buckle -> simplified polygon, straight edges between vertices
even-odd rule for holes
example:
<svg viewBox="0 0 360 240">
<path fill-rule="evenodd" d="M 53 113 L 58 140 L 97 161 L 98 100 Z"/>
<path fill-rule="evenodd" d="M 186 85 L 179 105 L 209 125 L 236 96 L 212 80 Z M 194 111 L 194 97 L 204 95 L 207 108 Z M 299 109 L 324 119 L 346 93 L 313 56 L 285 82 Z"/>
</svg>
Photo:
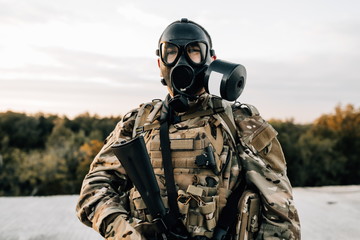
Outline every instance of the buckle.
<svg viewBox="0 0 360 240">
<path fill-rule="evenodd" d="M 140 134 L 144 132 L 144 126 L 140 126 L 142 127 L 137 127 L 136 130 L 136 134 Z"/>
<path fill-rule="evenodd" d="M 225 110 L 223 106 L 215 108 L 214 109 L 214 113 L 220 113 L 225 111 Z"/>
</svg>

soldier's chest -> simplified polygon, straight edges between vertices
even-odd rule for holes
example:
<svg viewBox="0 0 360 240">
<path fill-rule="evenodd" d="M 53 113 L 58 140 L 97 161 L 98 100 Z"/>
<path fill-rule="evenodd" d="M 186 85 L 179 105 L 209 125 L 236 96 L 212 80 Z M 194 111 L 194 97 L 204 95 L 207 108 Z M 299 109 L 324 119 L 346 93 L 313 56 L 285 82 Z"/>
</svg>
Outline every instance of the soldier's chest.
<svg viewBox="0 0 360 240">
<path fill-rule="evenodd" d="M 189 188 L 197 191 L 205 196 L 213 194 L 212 192 L 217 192 L 219 188 L 229 188 L 232 181 L 236 179 L 239 171 L 238 165 L 230 144 L 229 139 L 221 124 L 218 124 L 207 117 L 184 122 L 180 124 L 170 126 L 169 130 L 170 148 L 175 181 L 179 190 L 187 192 Z M 154 129 L 146 135 L 146 145 L 154 170 L 159 182 L 160 189 L 165 190 L 164 172 L 161 145 L 160 130 Z"/>
</svg>

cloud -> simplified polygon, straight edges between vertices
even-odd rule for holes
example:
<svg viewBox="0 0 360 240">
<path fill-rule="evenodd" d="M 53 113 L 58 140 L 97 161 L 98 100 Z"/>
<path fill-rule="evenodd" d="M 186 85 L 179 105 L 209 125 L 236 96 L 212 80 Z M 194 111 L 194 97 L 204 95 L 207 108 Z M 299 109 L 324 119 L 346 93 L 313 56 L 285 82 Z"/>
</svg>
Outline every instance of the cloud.
<svg viewBox="0 0 360 240">
<path fill-rule="evenodd" d="M 285 60 L 276 62 L 272 61 L 248 60 L 242 63 L 247 69 L 247 83 L 245 87 L 244 92 L 239 101 L 253 104 L 258 107 L 265 118 L 280 118 L 282 119 L 295 117 L 298 122 L 308 122 L 315 119 L 323 113 L 331 111 L 339 103 L 348 104 L 346 103 L 359 104 L 359 97 L 360 83 L 358 79 L 360 75 L 360 70 L 357 66 L 360 60 L 360 56 L 349 57 L 348 55 L 333 55 L 312 55 L 305 59 L 290 62 Z M 232 60 L 236 63 L 240 60 Z"/>
<path fill-rule="evenodd" d="M 99 4 L 99 2 L 95 0 L 75 0 L 47 1 L 38 0 L 20 1 L 12 1 L 10 5 L 8 0 L 0 0 L 0 16 L 1 24 L 27 24 L 25 25 L 34 24 L 46 24 L 50 22 L 59 21 L 71 24 L 75 22 L 85 22 L 92 23 L 109 19 L 109 16 L 113 16 L 112 12 L 115 12 L 114 7 L 119 3 L 116 1 L 109 0 L 104 4 Z"/>
<path fill-rule="evenodd" d="M 136 7 L 135 5 L 131 4 L 124 4 L 117 8 L 117 12 L 124 18 L 128 21 L 133 23 L 137 23 L 145 26 L 155 28 L 153 27 L 162 26 L 169 21 L 165 18 L 158 15 L 152 14 L 148 12 L 143 11 L 140 7 Z"/>
<path fill-rule="evenodd" d="M 85 111 L 106 115 L 119 113 L 123 114 L 140 103 L 149 101 L 155 98 L 164 98 L 167 89 L 161 85 L 155 58 L 129 58 L 61 48 L 46 47 L 36 49 L 40 54 L 44 54 L 52 61 L 13 68 L 0 67 L 0 100 L 4 105 L 0 109 L 10 108 L 22 110 L 35 111 L 40 110 L 75 115 Z M 248 76 L 247 82 L 244 92 L 239 101 L 253 104 L 258 107 L 264 117 L 268 119 L 274 117 L 283 119 L 294 117 L 299 121 L 304 122 L 313 120 L 325 111 L 330 112 L 337 103 L 359 103 L 358 93 L 360 86 L 358 79 L 360 72 L 357 66 L 360 60 L 360 56 L 336 55 L 314 55 L 307 58 L 291 61 L 273 61 L 225 59 L 234 62 L 241 63 L 247 68 Z"/>
<path fill-rule="evenodd" d="M 330 111 L 338 103 L 359 103 L 358 93 L 360 89 L 358 78 L 360 74 L 358 66 L 360 59 L 360 16 L 357 12 L 359 2 L 349 0 L 346 5 L 335 1 L 310 1 L 291 3 L 285 0 L 274 2 L 215 2 L 204 6 L 202 2 L 186 1 L 177 8 L 163 0 L 154 3 L 150 1 L 125 1 L 109 0 L 100 4 L 98 0 L 54 1 L 33 0 L 12 2 L 0 0 L 0 98 L 1 108 L 32 109 L 50 110 L 49 105 L 64 112 L 81 112 L 88 110 L 104 114 L 114 111 L 122 113 L 142 102 L 165 96 L 166 90 L 159 82 L 159 75 L 154 52 L 160 34 L 169 23 L 182 17 L 186 17 L 199 23 L 207 29 L 213 38 L 214 48 L 219 58 L 243 64 L 248 69 L 248 81 L 243 94 L 238 100 L 256 105 L 266 118 L 273 117 L 294 117 L 300 121 L 310 121 L 325 111 Z"/>
<path fill-rule="evenodd" d="M 5 68 L 0 66 L 0 112 L 10 109 L 20 111 L 60 113 L 73 116 L 86 111 L 103 115 L 124 114 L 141 103 L 150 101 L 155 98 L 164 98 L 167 90 L 160 83 L 159 73 L 155 59 L 117 57 L 87 52 L 58 48 L 39 48 L 38 51 L 52 57 L 53 62 L 29 65 L 13 68 Z"/>
<path fill-rule="evenodd" d="M 42 4 L 39 4 L 35 1 L 13 1 L 10 5 L 8 1 L 0 1 L 0 19 L 2 24 L 11 24 L 30 23 L 28 22 L 35 23 L 42 23 L 52 18 L 56 18 L 56 16 L 60 16 L 60 12 L 54 8 L 49 8 Z"/>
<path fill-rule="evenodd" d="M 155 58 L 154 59 L 142 58 L 136 58 L 120 57 L 108 55 L 68 49 L 53 47 L 47 47 L 45 48 L 35 48 L 38 55 L 43 55 L 52 61 L 28 64 L 20 68 L 15 68 L 0 66 L 0 69 L 3 74 L 0 79 L 11 75 L 15 78 L 25 76 L 41 79 L 48 81 L 54 80 L 84 82 L 99 82 L 97 79 L 104 83 L 113 84 L 123 82 L 121 79 L 129 79 L 128 82 L 132 84 L 140 84 L 147 85 L 149 79 L 160 76 L 159 75 Z M 142 69 L 149 69 L 145 71 Z"/>
</svg>

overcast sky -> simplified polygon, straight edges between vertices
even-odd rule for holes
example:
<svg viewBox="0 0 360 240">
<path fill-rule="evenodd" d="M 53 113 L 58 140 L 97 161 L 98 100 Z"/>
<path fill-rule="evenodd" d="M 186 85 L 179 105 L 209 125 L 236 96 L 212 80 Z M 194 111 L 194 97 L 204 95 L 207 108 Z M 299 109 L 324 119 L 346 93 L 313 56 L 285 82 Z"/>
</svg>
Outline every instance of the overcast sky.
<svg viewBox="0 0 360 240">
<path fill-rule="evenodd" d="M 70 117 L 86 112 L 103 115 L 122 115 L 133 108 L 154 98 L 164 98 L 167 90 L 161 85 L 155 52 L 160 34 L 168 24 L 183 17 L 196 21 L 207 29 L 213 40 L 213 46 L 218 58 L 242 64 L 246 67 L 248 75 L 246 88 L 238 101 L 255 105 L 266 119 L 274 118 L 283 119 L 294 118 L 296 122 L 310 122 L 324 113 L 332 112 L 337 104 L 353 104 L 358 107 L 360 103 L 360 0 L 313 0 L 291 1 L 286 0 L 232 1 L 182 1 L 64 0 L 0 0 L 0 111 L 12 110 L 33 113 L 39 112 L 65 114 Z"/>
</svg>

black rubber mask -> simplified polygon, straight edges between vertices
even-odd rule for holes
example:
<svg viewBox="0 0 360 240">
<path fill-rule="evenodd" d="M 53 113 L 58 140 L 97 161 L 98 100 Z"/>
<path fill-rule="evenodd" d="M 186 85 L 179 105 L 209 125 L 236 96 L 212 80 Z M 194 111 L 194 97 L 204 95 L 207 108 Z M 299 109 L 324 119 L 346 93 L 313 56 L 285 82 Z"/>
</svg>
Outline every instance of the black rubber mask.
<svg viewBox="0 0 360 240">
<path fill-rule="evenodd" d="M 191 63 L 190 65 L 183 54 L 174 67 L 171 68 L 170 75 L 171 83 L 174 93 L 186 95 L 189 99 L 194 100 L 196 97 L 196 93 L 198 93 L 204 85 L 203 86 L 204 73 L 208 65 L 203 64 L 198 66 L 193 66 Z"/>
<path fill-rule="evenodd" d="M 198 98 L 197 94 L 204 86 L 204 81 L 205 71 L 211 61 L 211 57 L 213 54 L 213 50 L 211 50 L 211 42 L 210 37 L 204 29 L 198 25 L 183 18 L 182 20 L 171 24 L 166 28 L 160 39 L 157 54 L 163 63 L 169 70 L 168 76 L 164 76 L 166 84 L 171 87 L 174 96 L 168 103 L 178 112 L 184 112 L 188 110 L 189 101 L 193 101 Z"/>
</svg>

